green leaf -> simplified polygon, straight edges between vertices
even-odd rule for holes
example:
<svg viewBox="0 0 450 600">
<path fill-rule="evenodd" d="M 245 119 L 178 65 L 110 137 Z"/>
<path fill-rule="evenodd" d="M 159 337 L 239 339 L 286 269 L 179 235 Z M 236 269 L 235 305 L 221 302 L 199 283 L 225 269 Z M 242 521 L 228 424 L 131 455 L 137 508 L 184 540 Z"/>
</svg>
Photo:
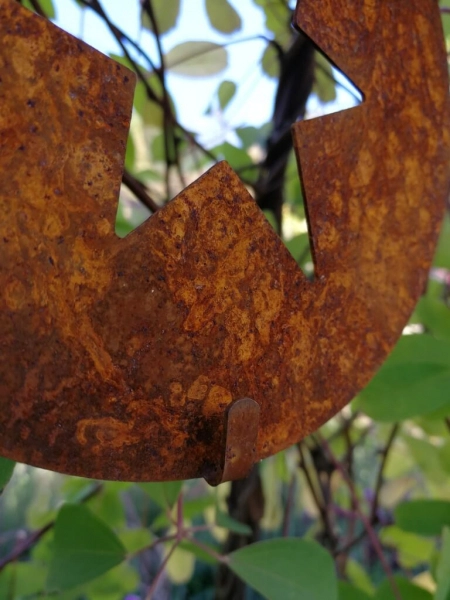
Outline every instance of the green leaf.
<svg viewBox="0 0 450 600">
<path fill-rule="evenodd" d="M 52 0 L 39 0 L 39 3 L 42 9 L 46 16 L 50 19 L 54 19 L 56 15 L 55 16 L 55 11 Z M 28 0 L 23 1 L 23 6 L 33 11 L 34 11 L 33 4 Z"/>
<path fill-rule="evenodd" d="M 436 573 L 437 585 L 437 589 L 435 595 L 434 600 L 450 600 L 450 528 L 445 528 L 443 533 L 442 548 L 440 554 L 440 559 L 438 564 Z"/>
<path fill-rule="evenodd" d="M 132 173 L 134 172 L 134 168 L 136 157 L 136 151 L 135 146 L 132 135 L 130 130 L 128 137 L 125 158 L 125 168 Z"/>
<path fill-rule="evenodd" d="M 155 18 L 157 25 L 159 34 L 161 35 L 166 33 L 171 29 L 175 27 L 179 16 L 180 0 L 151 0 Z M 142 23 L 143 27 L 151 31 L 154 31 L 153 25 L 147 13 L 142 10 Z"/>
<path fill-rule="evenodd" d="M 314 542 L 299 539 L 285 538 L 255 543 L 238 550 L 230 554 L 228 566 L 234 572 L 245 582 L 254 588 L 268 600 L 296 600 L 303 598 L 310 600 L 337 600 L 337 581 L 332 558 L 320 545 Z"/>
<path fill-rule="evenodd" d="M 22 598 L 38 595 L 45 586 L 45 578 L 46 574 L 41 565 L 33 562 L 17 562 L 8 565 L 0 574 L 0 599 L 15 599 L 22 600 Z"/>
<path fill-rule="evenodd" d="M 369 576 L 364 569 L 360 563 L 352 559 L 348 559 L 346 567 L 346 574 L 349 581 L 353 584 L 359 589 L 371 596 L 373 595 L 375 590 L 372 582 Z"/>
<path fill-rule="evenodd" d="M 313 91 L 323 103 L 333 102 L 336 98 L 336 89 L 331 65 L 325 57 L 321 53 L 316 53 L 316 66 L 314 76 L 314 80 Z"/>
<path fill-rule="evenodd" d="M 267 123 L 262 126 L 258 128 L 251 126 L 236 128 L 235 132 L 239 137 L 243 144 L 246 149 L 256 144 L 262 146 L 264 145 L 272 129 L 272 123 Z"/>
<path fill-rule="evenodd" d="M 291 25 L 291 12 L 287 1 L 259 0 L 254 0 L 254 3 L 262 7 L 266 18 L 265 23 L 266 28 L 273 33 L 276 40 L 280 45 L 284 45 L 288 44 L 292 36 L 290 25 Z"/>
<path fill-rule="evenodd" d="M 129 554 L 138 552 L 149 546 L 153 542 L 153 537 L 149 529 L 139 528 L 125 529 L 120 535 L 120 539 Z"/>
<path fill-rule="evenodd" d="M 206 10 L 211 26 L 218 31 L 222 33 L 229 34 L 236 32 L 241 29 L 242 24 L 240 16 L 227 0 L 205 0 L 205 4 Z"/>
<path fill-rule="evenodd" d="M 9 481 L 13 473 L 15 466 L 15 462 L 0 456 L 0 494 L 2 493 L 5 487 Z"/>
<path fill-rule="evenodd" d="M 166 68 L 173 73 L 193 77 L 205 77 L 217 74 L 224 70 L 228 64 L 228 58 L 226 50 L 220 45 L 213 42 L 205 41 L 188 41 L 179 44 L 171 49 L 166 56 L 165 60 Z"/>
<path fill-rule="evenodd" d="M 238 170 L 240 175 L 242 175 L 247 180 L 253 180 L 258 175 L 258 169 L 254 168 L 254 164 L 250 156 L 243 148 L 239 148 L 225 141 L 224 143 L 214 148 L 213 151 L 219 158 L 227 161 L 234 170 Z"/>
<path fill-rule="evenodd" d="M 60 510 L 55 523 L 54 534 L 53 554 L 49 570 L 47 585 L 49 590 L 59 589 L 66 590 L 94 579 L 121 563 L 126 557 L 125 549 L 122 543 L 112 530 L 103 522 L 90 512 L 85 506 L 65 504 Z"/>
<path fill-rule="evenodd" d="M 216 565 L 217 561 L 214 556 L 198 546 L 188 540 L 184 540 L 180 543 L 180 547 L 187 551 L 191 553 L 199 560 L 207 564 Z M 209 544 L 202 543 L 204 547 L 210 548 L 212 552 L 220 552 L 220 547 L 214 547 Z"/>
<path fill-rule="evenodd" d="M 394 515 L 396 523 L 403 530 L 425 536 L 433 536 L 440 535 L 444 526 L 450 527 L 450 501 L 432 500 L 413 500 L 411 501 L 402 503 L 395 508 Z"/>
<path fill-rule="evenodd" d="M 403 600 L 432 600 L 432 595 L 426 590 L 413 584 L 406 579 L 399 577 L 394 577 L 398 589 Z M 379 587 L 373 600 L 397 600 L 389 581 L 385 580 Z"/>
<path fill-rule="evenodd" d="M 268 77 L 273 78 L 278 78 L 280 70 L 280 61 L 279 56 L 276 50 L 272 44 L 268 44 L 262 56 L 261 63 L 263 71 Z"/>
<path fill-rule="evenodd" d="M 231 81 L 226 80 L 221 83 L 218 90 L 218 94 L 220 106 L 222 110 L 225 109 L 235 94 L 237 88 L 235 83 Z"/>
<path fill-rule="evenodd" d="M 432 541 L 408 532 L 402 530 L 395 526 L 388 526 L 381 531 L 380 538 L 384 545 L 393 547 L 397 550 L 399 563 L 406 568 L 413 568 L 429 561 L 434 550 L 434 545 Z"/>
<path fill-rule="evenodd" d="M 338 600 L 370 600 L 371 597 L 360 589 L 351 585 L 350 583 L 340 581 L 338 585 Z"/>
<path fill-rule="evenodd" d="M 148 496 L 157 504 L 162 508 L 165 509 L 174 505 L 177 500 L 182 488 L 184 481 L 175 481 L 173 482 L 145 483 L 138 484 L 140 488 L 145 491 Z"/>
<path fill-rule="evenodd" d="M 423 297 L 416 308 L 416 315 L 419 321 L 424 324 L 429 331 L 433 333 L 437 338 L 450 340 L 450 310 L 441 300 L 431 297 Z"/>
<path fill-rule="evenodd" d="M 249 526 L 238 521 L 231 517 L 227 514 L 217 508 L 216 511 L 216 525 L 238 534 L 247 535 L 252 535 L 252 530 Z"/>
<path fill-rule="evenodd" d="M 288 240 L 285 244 L 287 248 L 295 260 L 299 262 L 301 258 L 305 256 L 307 251 L 310 247 L 309 242 L 309 238 L 308 233 L 301 233 Z"/>
<path fill-rule="evenodd" d="M 437 267 L 450 268 L 450 217 L 447 213 L 442 226 L 441 233 L 439 239 L 438 244 L 433 263 Z M 446 22 L 449 28 L 449 34 L 450 32 L 450 14 L 446 18 Z"/>
<path fill-rule="evenodd" d="M 360 393 L 359 408 L 375 420 L 391 422 L 428 414 L 450 403 L 448 392 L 450 385 L 450 342 L 443 340 L 438 340 L 426 335 L 403 336 L 390 357 L 367 387 Z"/>
</svg>

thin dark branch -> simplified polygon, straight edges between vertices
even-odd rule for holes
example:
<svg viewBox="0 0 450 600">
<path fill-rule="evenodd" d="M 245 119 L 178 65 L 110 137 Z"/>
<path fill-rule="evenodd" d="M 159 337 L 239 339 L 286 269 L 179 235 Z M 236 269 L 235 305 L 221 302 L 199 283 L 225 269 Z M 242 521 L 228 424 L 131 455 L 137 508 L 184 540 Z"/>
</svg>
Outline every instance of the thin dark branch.
<svg viewBox="0 0 450 600">
<path fill-rule="evenodd" d="M 377 476 L 374 492 L 370 515 L 370 521 L 374 524 L 377 520 L 380 492 L 384 482 L 384 473 L 389 454 L 399 430 L 399 425 L 397 422 L 392 428 L 385 446 L 381 453 L 382 457 Z"/>
<path fill-rule="evenodd" d="M 307 447 L 305 442 L 299 442 L 297 445 L 300 457 L 299 465 L 303 472 L 311 494 L 315 504 L 319 512 L 326 538 L 334 545 L 336 538 L 334 530 L 329 516 L 329 512 L 324 502 L 320 499 L 305 460 L 304 448 Z"/>
<path fill-rule="evenodd" d="M 139 201 L 147 207 L 150 211 L 154 213 L 158 211 L 160 207 L 151 197 L 148 193 L 146 186 L 129 172 L 125 168 L 122 178 L 124 184 L 136 197 Z"/>
<path fill-rule="evenodd" d="M 399 590 L 393 575 L 392 570 L 384 555 L 381 544 L 368 517 L 365 515 L 360 506 L 360 502 L 353 482 L 348 473 L 340 461 L 335 456 L 327 441 L 317 432 L 317 437 L 321 446 L 328 456 L 330 460 L 342 476 L 348 488 L 359 516 L 363 523 L 374 550 L 380 561 L 382 567 L 390 584 L 394 597 L 398 600 L 402 600 L 402 596 Z"/>
</svg>

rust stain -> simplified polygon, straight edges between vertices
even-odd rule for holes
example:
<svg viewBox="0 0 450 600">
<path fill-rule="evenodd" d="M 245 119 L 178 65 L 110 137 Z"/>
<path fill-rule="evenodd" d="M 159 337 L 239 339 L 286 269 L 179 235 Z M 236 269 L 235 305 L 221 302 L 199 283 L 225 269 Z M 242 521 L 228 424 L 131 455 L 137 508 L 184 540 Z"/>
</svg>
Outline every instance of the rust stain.
<svg viewBox="0 0 450 600">
<path fill-rule="evenodd" d="M 203 476 L 213 483 L 244 476 L 253 462 L 278 451 L 309 434 L 339 410 L 368 382 L 397 340 L 425 284 L 449 188 L 449 126 L 447 63 L 436 0 L 323 0 L 301 0 L 295 21 L 362 90 L 365 102 L 357 108 L 293 126 L 294 138 L 307 200 L 316 278 L 308 282 L 228 164 L 218 164 L 124 240 L 115 237 L 114 222 L 134 88 L 134 74 L 10 0 L 0 0 L 0 454 L 38 466 L 88 477 L 129 480 L 170 480 Z"/>
</svg>

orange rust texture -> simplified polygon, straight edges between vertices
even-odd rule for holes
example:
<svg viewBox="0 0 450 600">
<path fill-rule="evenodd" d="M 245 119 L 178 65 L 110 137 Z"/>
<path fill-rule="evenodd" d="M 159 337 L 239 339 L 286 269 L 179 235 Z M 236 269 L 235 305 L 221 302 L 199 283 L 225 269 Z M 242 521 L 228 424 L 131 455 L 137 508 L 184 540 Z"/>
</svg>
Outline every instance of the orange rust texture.
<svg viewBox="0 0 450 600">
<path fill-rule="evenodd" d="M 204 476 L 213 481 L 220 480 L 225 457 L 225 439 L 235 441 L 232 431 L 225 432 L 225 414 L 235 400 L 251 397 L 261 408 L 255 459 L 271 455 L 313 431 L 345 405 L 368 381 L 395 343 L 425 284 L 449 185 L 447 66 L 436 0 L 323 0 L 302 0 L 297 11 L 297 22 L 362 89 L 366 101 L 357 109 L 296 125 L 294 132 L 306 192 L 317 276 L 313 284 L 307 281 L 236 175 L 225 162 L 214 167 L 123 241 L 114 235 L 114 220 L 134 85 L 132 73 L 10 0 L 0 0 L 0 375 L 0 454 L 35 465 L 87 477 L 129 480 L 165 480 Z"/>
</svg>

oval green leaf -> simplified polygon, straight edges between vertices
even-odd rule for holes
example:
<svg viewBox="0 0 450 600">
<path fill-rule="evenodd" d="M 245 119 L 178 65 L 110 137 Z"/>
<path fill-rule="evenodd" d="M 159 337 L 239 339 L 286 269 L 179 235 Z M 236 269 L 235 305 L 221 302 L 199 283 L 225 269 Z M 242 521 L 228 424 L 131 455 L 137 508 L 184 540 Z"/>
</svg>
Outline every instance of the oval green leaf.
<svg viewBox="0 0 450 600">
<path fill-rule="evenodd" d="M 174 505 L 177 500 L 182 488 L 184 481 L 175 481 L 173 482 L 160 482 L 142 483 L 138 485 L 151 499 L 163 509 L 170 508 Z"/>
<path fill-rule="evenodd" d="M 239 31 L 242 24 L 240 16 L 229 2 L 228 0 L 206 0 L 205 7 L 211 26 L 218 31 L 222 33 L 229 34 Z"/>
<path fill-rule="evenodd" d="M 278 78 L 280 70 L 280 62 L 278 54 L 275 48 L 272 44 L 268 44 L 262 56 L 261 62 L 263 71 L 268 77 L 273 78 Z"/>
<path fill-rule="evenodd" d="M 429 414 L 450 403 L 448 392 L 450 385 L 450 343 L 445 340 L 439 340 L 427 335 L 403 336 L 387 361 L 366 388 L 361 392 L 359 400 L 359 408 L 375 420 L 387 422 L 392 422 Z"/>
<path fill-rule="evenodd" d="M 431 593 L 424 589 L 413 584 L 406 579 L 399 577 L 395 577 L 395 582 L 398 590 L 399 590 L 401 598 L 405 600 L 433 600 Z M 379 587 L 373 600 L 397 600 L 397 597 L 394 592 L 389 581 L 385 580 Z"/>
<path fill-rule="evenodd" d="M 435 595 L 434 600 L 448 600 L 450 597 L 450 529 L 446 527 L 443 533 L 442 546 L 439 561 L 436 572 L 437 584 L 437 589 Z"/>
<path fill-rule="evenodd" d="M 346 582 L 340 581 L 338 587 L 339 597 L 338 595 L 339 600 L 371 600 L 371 596 L 370 596 L 358 588 Z"/>
<path fill-rule="evenodd" d="M 318 97 L 322 103 L 326 103 L 334 101 L 336 98 L 336 90 L 334 78 L 331 65 L 327 59 L 322 54 L 316 53 L 316 65 L 314 79 L 313 91 Z"/>
<path fill-rule="evenodd" d="M 238 521 L 222 511 L 216 508 L 216 525 L 219 527 L 224 528 L 232 532 L 243 535 L 250 536 L 252 535 L 252 529 L 247 525 Z"/>
<path fill-rule="evenodd" d="M 425 536 L 436 536 L 441 534 L 444 527 L 450 527 L 450 501 L 436 500 L 425 500 L 414 500 L 402 503 L 395 508 L 394 515 L 397 526 L 406 531 Z"/>
<path fill-rule="evenodd" d="M 85 506 L 66 504 L 61 508 L 56 519 L 54 530 L 53 554 L 50 564 L 47 585 L 49 590 L 66 590 L 92 580 L 103 574 L 122 562 L 126 556 L 126 551 L 121 541 L 111 529 L 88 510 Z"/>
<path fill-rule="evenodd" d="M 15 462 L 0 456 L 0 494 L 2 493 L 5 487 L 9 481 L 13 473 L 15 466 Z"/>
<path fill-rule="evenodd" d="M 42 10 L 48 19 L 55 19 L 56 16 L 54 6 L 52 0 L 40 0 L 39 4 Z M 31 1 L 29 0 L 25 0 L 22 5 L 33 11 L 35 10 Z"/>
<path fill-rule="evenodd" d="M 260 542 L 245 547 L 234 552 L 229 555 L 229 566 L 242 580 L 255 589 L 268 600 L 296 600 L 303 598 L 310 600 L 337 600 L 337 580 L 332 558 L 320 545 L 314 542 L 300 539 L 286 538 Z"/>
<path fill-rule="evenodd" d="M 171 29 L 175 27 L 178 19 L 180 6 L 180 0 L 151 0 L 153 10 L 159 34 L 161 35 L 166 33 Z M 142 26 L 147 29 L 154 32 L 153 24 L 146 11 L 142 11 Z"/>
<path fill-rule="evenodd" d="M 218 96 L 221 109 L 225 109 L 235 94 L 237 88 L 235 83 L 231 81 L 223 81 L 220 85 L 218 91 Z"/>
<path fill-rule="evenodd" d="M 203 41 L 187 41 L 179 44 L 170 50 L 165 58 L 166 68 L 173 73 L 193 77 L 205 77 L 217 74 L 224 70 L 228 64 L 228 58 L 226 50 L 220 45 L 213 42 Z"/>
</svg>

